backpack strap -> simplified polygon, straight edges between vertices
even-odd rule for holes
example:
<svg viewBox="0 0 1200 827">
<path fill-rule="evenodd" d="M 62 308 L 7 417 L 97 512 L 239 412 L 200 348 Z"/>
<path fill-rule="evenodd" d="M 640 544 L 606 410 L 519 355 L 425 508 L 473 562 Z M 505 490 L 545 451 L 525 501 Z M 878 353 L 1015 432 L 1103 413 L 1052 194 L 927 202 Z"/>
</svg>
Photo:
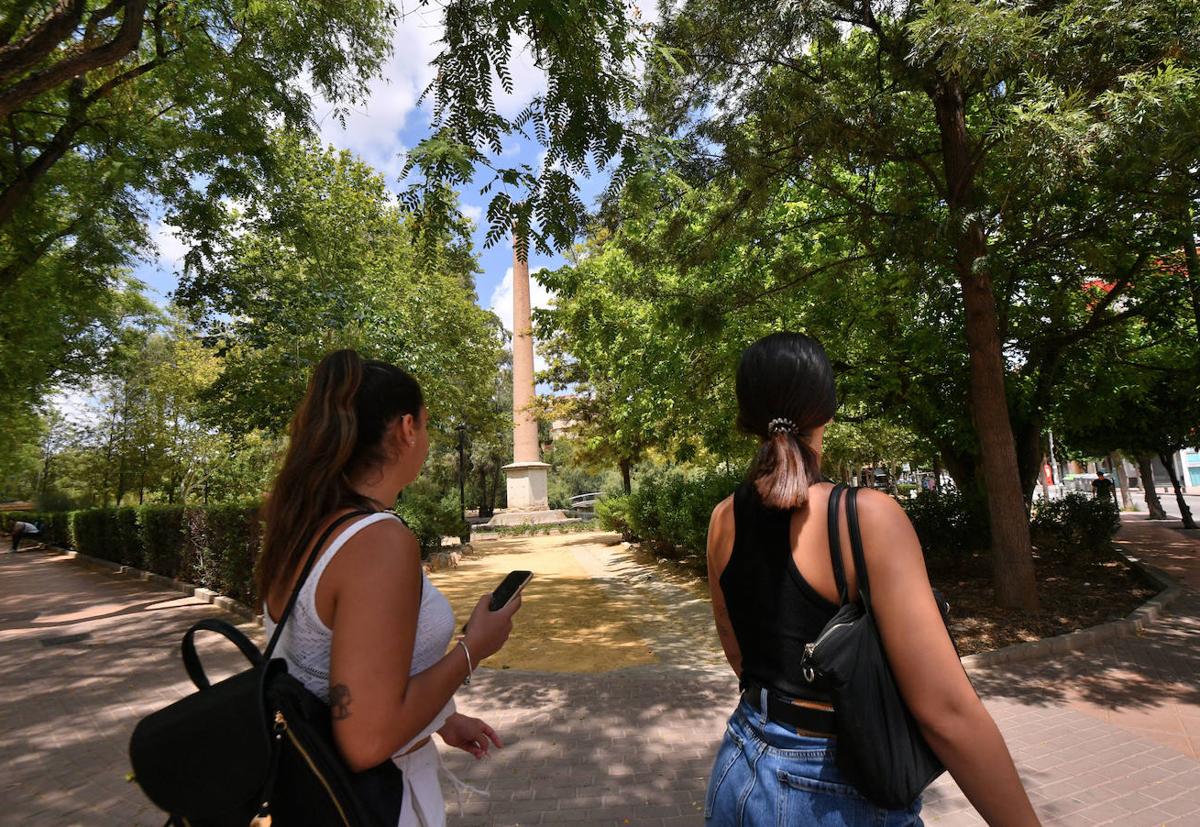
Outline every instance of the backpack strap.
<svg viewBox="0 0 1200 827">
<path fill-rule="evenodd" d="M 839 505 L 841 497 L 847 487 L 843 482 L 835 485 L 830 494 L 828 508 L 828 531 L 831 562 L 839 595 L 840 606 L 848 603 L 848 588 L 840 545 Z"/>
<path fill-rule="evenodd" d="M 360 516 L 373 514 L 378 512 L 362 509 L 349 512 L 334 520 L 322 534 L 310 552 L 287 604 L 276 625 L 275 630 L 264 652 L 264 658 L 269 660 L 276 646 L 284 627 L 294 608 L 301 590 L 318 556 L 318 551 L 324 546 L 336 529 L 351 519 Z"/>
<path fill-rule="evenodd" d="M 188 629 L 183 638 L 181 645 L 185 671 L 199 690 L 207 689 L 210 685 L 195 648 L 194 638 L 197 631 L 211 631 L 220 634 L 235 644 L 252 666 L 259 666 L 265 662 L 262 654 L 258 649 L 241 631 L 226 621 L 216 618 L 207 618 L 196 623 Z"/>
<path fill-rule="evenodd" d="M 862 599 L 864 609 L 867 614 L 871 614 L 870 592 L 867 569 L 863 548 L 856 504 L 858 488 L 851 488 L 847 496 L 847 514 L 851 543 L 852 554 L 857 576 L 858 591 Z"/>
</svg>

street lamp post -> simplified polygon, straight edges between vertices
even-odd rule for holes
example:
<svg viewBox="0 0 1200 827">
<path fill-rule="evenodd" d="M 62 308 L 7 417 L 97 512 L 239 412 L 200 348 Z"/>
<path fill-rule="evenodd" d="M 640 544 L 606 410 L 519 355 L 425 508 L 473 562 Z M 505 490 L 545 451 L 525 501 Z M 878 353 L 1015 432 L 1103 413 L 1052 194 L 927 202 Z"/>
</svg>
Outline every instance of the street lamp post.
<svg viewBox="0 0 1200 827">
<path fill-rule="evenodd" d="M 460 513 L 463 526 L 468 526 L 465 514 L 465 435 L 466 425 L 461 423 L 454 427 L 458 434 L 458 478 L 460 493 Z M 469 543 L 470 529 L 466 528 L 460 537 L 460 541 L 464 544 Z"/>
</svg>

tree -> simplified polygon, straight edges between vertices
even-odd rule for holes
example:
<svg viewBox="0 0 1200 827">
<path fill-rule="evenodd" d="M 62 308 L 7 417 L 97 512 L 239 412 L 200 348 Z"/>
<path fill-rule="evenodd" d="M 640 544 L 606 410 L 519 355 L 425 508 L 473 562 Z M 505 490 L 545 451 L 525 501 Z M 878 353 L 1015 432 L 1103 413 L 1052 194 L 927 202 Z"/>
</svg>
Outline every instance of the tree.
<svg viewBox="0 0 1200 827">
<path fill-rule="evenodd" d="M 236 2 L 229 0 L 139 0 L 39 2 L 11 0 L 0 5 L 0 113 L 5 133 L 0 145 L 0 293 L 7 307 L 25 307 L 25 314 L 11 314 L 0 340 L 0 380 L 40 399 L 58 379 L 64 348 L 58 342 L 80 342 L 82 331 L 108 328 L 116 294 L 126 292 L 125 268 L 152 246 L 146 225 L 152 208 L 197 245 L 211 238 L 224 200 L 242 198 L 256 179 L 270 172 L 269 134 L 281 122 L 297 130 L 310 127 L 310 89 L 335 102 L 359 99 L 388 52 L 395 12 L 388 0 L 348 0 L 336 3 Z M 81 358 L 66 373 L 88 372 Z M 47 366 L 34 372 L 25 362 Z"/>
<path fill-rule="evenodd" d="M 542 251 L 570 247 L 579 233 L 585 211 L 575 177 L 616 158 L 625 167 L 633 161 L 638 149 L 625 128 L 624 113 L 634 106 L 641 52 L 649 27 L 640 21 L 638 8 L 620 0 L 589 0 L 569 3 L 474 0 L 443 1 L 443 49 L 432 63 L 438 72 L 427 93 L 435 104 L 431 134 L 409 152 L 406 171 L 419 173 L 404 195 L 407 206 L 422 213 L 422 226 L 444 229 L 454 214 L 453 190 L 471 182 L 476 165 L 486 165 L 495 173 L 483 192 L 493 192 L 487 210 L 489 246 L 513 234 L 521 246 L 531 240 Z M 504 118 L 497 110 L 498 93 L 522 93 L 514 87 L 510 69 L 513 51 L 529 48 L 535 64 L 547 74 L 548 84 L 515 118 Z M 505 166 L 501 161 L 503 136 L 531 131 L 548 150 L 540 170 L 527 165 Z"/>
<path fill-rule="evenodd" d="M 1160 460 L 1172 483 L 1185 527 L 1194 527 L 1173 458 L 1184 448 L 1200 446 L 1200 343 L 1189 333 L 1193 322 L 1186 273 L 1174 258 L 1163 259 L 1136 290 L 1159 290 L 1173 296 L 1175 301 L 1156 314 L 1113 332 L 1100 341 L 1086 359 L 1077 359 L 1070 369 L 1075 388 L 1061 397 L 1055 429 L 1073 449 L 1096 456 L 1118 449 L 1137 458 L 1152 520 L 1166 518 L 1153 490 L 1152 460 Z"/>
<path fill-rule="evenodd" d="M 235 435 L 260 429 L 273 435 L 282 433 L 303 393 L 311 369 L 324 354 L 339 347 L 355 347 L 365 356 L 386 359 L 412 372 L 422 384 L 434 429 L 453 436 L 452 425 L 488 418 L 504 334 L 494 315 L 476 306 L 473 279 L 477 265 L 467 242 L 465 224 L 437 238 L 437 247 L 419 256 L 411 223 L 388 193 L 382 177 L 347 153 L 325 148 L 283 132 L 276 139 L 275 165 L 279 173 L 238 209 L 230 209 L 221 240 L 185 273 L 177 294 L 209 346 L 222 357 L 221 373 L 205 394 L 208 421 Z"/>
</svg>

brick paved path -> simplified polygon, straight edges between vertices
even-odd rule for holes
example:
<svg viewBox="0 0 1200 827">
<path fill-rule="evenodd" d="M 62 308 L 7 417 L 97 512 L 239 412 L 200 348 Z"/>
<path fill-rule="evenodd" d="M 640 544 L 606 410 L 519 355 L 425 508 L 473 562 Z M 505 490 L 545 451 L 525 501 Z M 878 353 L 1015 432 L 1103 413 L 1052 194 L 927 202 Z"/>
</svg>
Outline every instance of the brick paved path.
<svg viewBox="0 0 1200 827">
<path fill-rule="evenodd" d="M 178 657 L 178 638 L 191 621 L 217 612 L 206 604 L 114 575 L 88 570 L 60 555 L 0 554 L 0 767 L 0 823 L 28 825 L 158 825 L 162 819 L 125 780 L 127 735 L 138 717 L 189 690 Z M 460 709 L 489 719 L 509 741 L 508 748 L 478 764 L 462 753 L 446 754 L 446 764 L 468 782 L 489 789 L 490 798 L 468 797 L 460 816 L 450 793 L 452 826 L 554 823 L 662 825 L 701 823 L 705 779 L 735 693 L 732 677 L 708 664 L 709 652 L 700 652 L 693 670 L 679 652 L 664 666 L 593 676 L 485 670 L 460 696 Z M 1176 603 L 1168 617 L 1140 638 L 1117 641 L 1074 656 L 978 672 L 973 678 L 1006 737 L 1045 824 L 1200 825 L 1200 762 L 1194 757 L 1200 740 L 1200 597 L 1194 591 Z M 1120 538 L 1140 555 L 1194 585 L 1200 583 L 1200 543 L 1157 525 L 1126 525 Z M 982 824 L 948 776 L 927 791 L 924 818 L 930 825 Z M 237 664 L 237 656 L 222 652 L 211 661 L 227 670 Z"/>
</svg>

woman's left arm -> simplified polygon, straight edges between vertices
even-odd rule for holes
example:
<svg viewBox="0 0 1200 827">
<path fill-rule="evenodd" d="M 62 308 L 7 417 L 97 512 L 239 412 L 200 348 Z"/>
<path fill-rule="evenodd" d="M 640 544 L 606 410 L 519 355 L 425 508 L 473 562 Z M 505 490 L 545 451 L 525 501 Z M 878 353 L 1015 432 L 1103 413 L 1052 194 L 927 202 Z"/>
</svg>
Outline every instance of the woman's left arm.
<svg viewBox="0 0 1200 827">
<path fill-rule="evenodd" d="M 730 496 L 718 504 L 712 512 L 707 540 L 707 556 L 708 580 L 716 628 L 727 659 L 739 680 L 742 672 L 742 657 L 729 615 L 720 583 L 721 576 L 731 557 L 734 538 L 733 497 Z"/>
</svg>

